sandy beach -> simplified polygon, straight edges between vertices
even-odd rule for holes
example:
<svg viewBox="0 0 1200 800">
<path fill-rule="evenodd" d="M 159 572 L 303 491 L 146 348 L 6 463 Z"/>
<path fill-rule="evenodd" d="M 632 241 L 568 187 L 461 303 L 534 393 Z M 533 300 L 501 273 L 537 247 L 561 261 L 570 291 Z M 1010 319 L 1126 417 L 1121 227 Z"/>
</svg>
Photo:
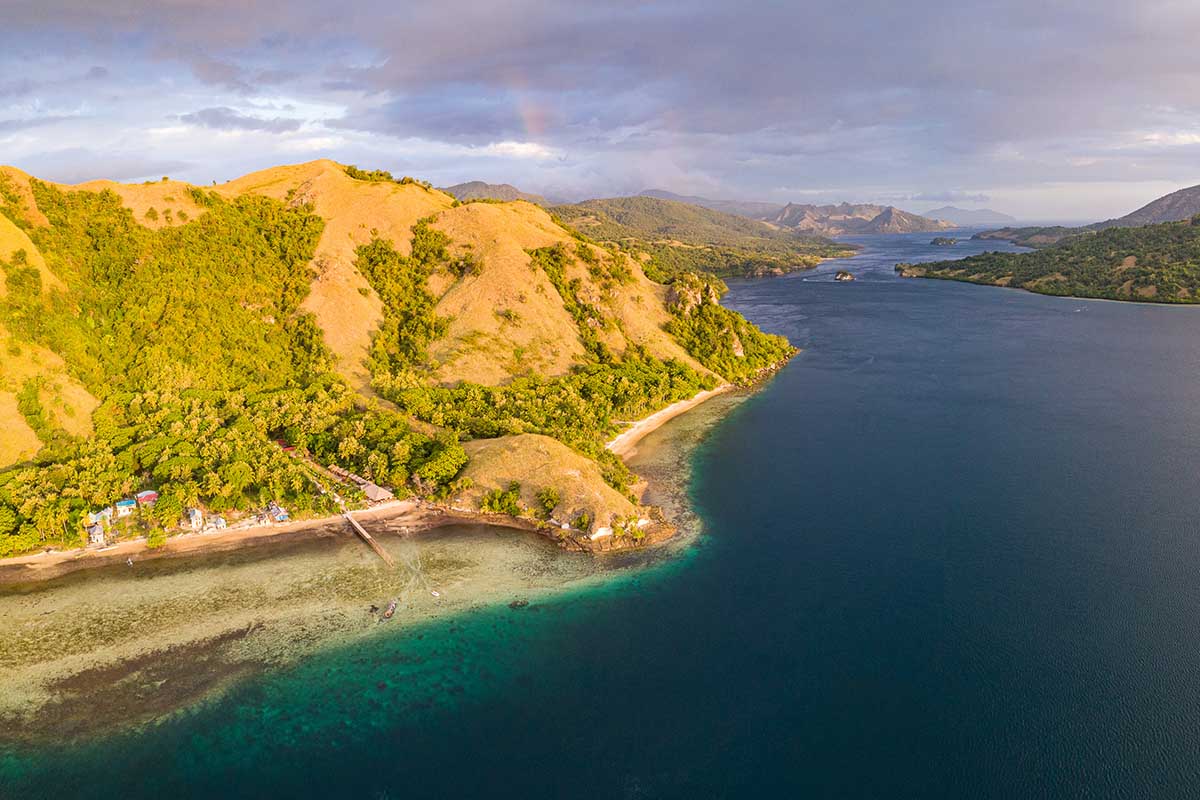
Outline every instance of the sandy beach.
<svg viewBox="0 0 1200 800">
<path fill-rule="evenodd" d="M 627 459 L 633 455 L 639 441 L 671 419 L 692 409 L 713 397 L 728 391 L 733 388 L 731 384 L 725 384 L 714 389 L 700 392 L 691 398 L 674 403 L 639 421 L 607 443 L 606 448 L 623 459 Z"/>
</svg>

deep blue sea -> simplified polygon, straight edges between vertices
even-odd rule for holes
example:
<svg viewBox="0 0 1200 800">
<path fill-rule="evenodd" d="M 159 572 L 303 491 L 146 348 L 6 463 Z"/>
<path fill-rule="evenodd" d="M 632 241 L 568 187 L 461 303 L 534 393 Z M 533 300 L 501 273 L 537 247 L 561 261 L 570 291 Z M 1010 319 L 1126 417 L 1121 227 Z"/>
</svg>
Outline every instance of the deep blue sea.
<svg viewBox="0 0 1200 800">
<path fill-rule="evenodd" d="M 6 797 L 650 798 L 1196 797 L 1200 787 L 1200 310 L 1041 297 L 1019 291 L 894 277 L 895 262 L 958 256 L 983 249 L 975 242 L 938 249 L 923 235 L 856 238 L 863 254 L 802 274 L 733 284 L 726 302 L 765 328 L 788 336 L 804 353 L 712 430 L 696 454 L 690 492 L 706 528 L 686 558 L 526 608 L 495 607 L 312 658 L 297 667 L 252 679 L 217 703 L 131 736 L 8 765 Z M 838 268 L 850 269 L 857 282 L 833 283 Z"/>
</svg>

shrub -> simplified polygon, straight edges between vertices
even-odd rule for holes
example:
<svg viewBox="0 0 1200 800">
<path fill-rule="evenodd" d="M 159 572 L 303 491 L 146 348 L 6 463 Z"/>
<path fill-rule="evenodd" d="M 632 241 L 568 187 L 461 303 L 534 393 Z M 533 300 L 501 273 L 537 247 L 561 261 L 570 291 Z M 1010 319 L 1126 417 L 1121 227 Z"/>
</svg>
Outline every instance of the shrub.
<svg viewBox="0 0 1200 800">
<path fill-rule="evenodd" d="M 540 506 L 545 518 L 549 518 L 560 502 L 560 493 L 556 488 L 547 486 L 538 491 L 537 498 Z"/>
<path fill-rule="evenodd" d="M 505 490 L 495 489 L 485 494 L 481 501 L 481 510 L 488 513 L 506 514 L 512 516 L 517 516 L 521 515 L 520 496 L 520 484 L 512 481 Z"/>
</svg>

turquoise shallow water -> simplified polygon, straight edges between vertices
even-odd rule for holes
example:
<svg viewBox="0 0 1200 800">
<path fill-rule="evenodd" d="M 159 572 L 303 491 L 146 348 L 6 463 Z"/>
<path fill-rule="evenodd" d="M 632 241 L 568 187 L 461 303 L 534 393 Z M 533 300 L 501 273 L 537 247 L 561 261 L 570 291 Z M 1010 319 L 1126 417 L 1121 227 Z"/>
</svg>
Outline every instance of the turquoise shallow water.
<svg viewBox="0 0 1200 800">
<path fill-rule="evenodd" d="M 734 285 L 728 301 L 765 327 L 786 334 L 806 350 L 760 392 L 735 407 L 695 453 L 690 495 L 706 532 L 688 547 L 651 563 L 586 574 L 515 609 L 500 601 L 476 605 L 443 618 L 363 636 L 244 680 L 223 697 L 142 731 L 10 758 L 0 767 L 5 797 L 909 797 L 1190 797 L 1200 781 L 1200 530 L 1194 508 L 1200 493 L 1200 316 L 1193 310 L 1078 301 L 956 284 L 895 279 L 894 262 L 946 256 L 923 236 L 867 238 L 864 255 L 805 274 Z M 833 283 L 833 270 L 846 267 L 860 277 L 853 283 Z"/>
</svg>

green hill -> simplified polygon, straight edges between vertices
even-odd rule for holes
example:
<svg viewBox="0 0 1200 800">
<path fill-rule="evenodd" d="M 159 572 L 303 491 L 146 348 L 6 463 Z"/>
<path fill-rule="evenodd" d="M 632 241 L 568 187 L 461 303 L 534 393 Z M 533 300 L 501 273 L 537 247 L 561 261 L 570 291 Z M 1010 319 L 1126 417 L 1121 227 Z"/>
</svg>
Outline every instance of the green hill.
<svg viewBox="0 0 1200 800">
<path fill-rule="evenodd" d="M 524 192 L 509 184 L 493 184 L 480 181 L 469 181 L 441 189 L 461 201 L 474 200 L 495 200 L 506 201 L 523 200 L 539 205 L 547 205 L 546 200 L 540 195 Z"/>
<path fill-rule="evenodd" d="M 1200 303 L 1200 215 L 1190 220 L 1139 227 L 1113 227 L 1082 236 L 1074 236 L 1042 249 L 1027 253 L 986 253 L 959 260 L 912 265 L 900 264 L 896 268 L 903 276 L 949 279 L 1026 289 L 1044 294 L 1171 303 Z"/>
<path fill-rule="evenodd" d="M 331 494 L 357 495 L 296 455 L 343 467 L 404 494 L 448 502 L 504 491 L 511 481 L 536 473 L 540 485 L 523 487 L 522 496 L 559 494 L 588 505 L 558 509 L 562 517 L 618 527 L 629 511 L 632 474 L 604 445 L 620 426 L 721 382 L 746 382 L 794 352 L 784 338 L 766 335 L 720 303 L 720 281 L 680 272 L 664 284 L 647 278 L 639 255 L 591 243 L 526 202 L 463 204 L 419 181 L 320 162 L 265 170 L 210 189 L 175 183 L 55 185 L 0 167 L 0 342 L 7 353 L 0 369 L 0 425 L 16 435 L 0 454 L 0 556 L 53 544 L 78 545 L 84 516 L 144 488 L 158 491 L 158 504 L 137 514 L 121 530 L 158 537 L 177 527 L 186 506 L 238 516 L 277 500 L 299 515 L 332 512 Z M 552 437 L 574 453 L 562 469 L 528 472 L 528 433 Z M 469 470 L 469 440 L 494 439 L 486 470 Z M 594 465 L 580 473 L 579 457 Z M 470 486 L 483 477 L 497 485 Z"/>
<path fill-rule="evenodd" d="M 801 235 L 766 223 L 674 200 L 644 196 L 588 200 L 578 204 L 555 206 L 550 210 L 565 222 L 592 238 L 647 252 L 652 257 L 647 269 L 661 278 L 683 271 L 698 270 L 729 277 L 776 274 L 813 267 L 823 259 L 848 255 L 853 248 L 822 237 Z"/>
</svg>

